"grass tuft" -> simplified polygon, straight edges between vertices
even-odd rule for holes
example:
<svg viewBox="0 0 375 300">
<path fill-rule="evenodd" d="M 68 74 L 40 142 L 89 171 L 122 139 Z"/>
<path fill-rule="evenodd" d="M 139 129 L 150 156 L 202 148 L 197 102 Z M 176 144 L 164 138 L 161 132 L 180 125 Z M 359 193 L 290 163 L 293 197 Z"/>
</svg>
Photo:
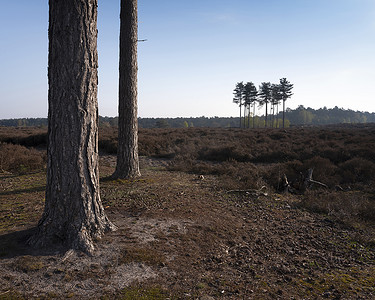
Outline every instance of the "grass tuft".
<svg viewBox="0 0 375 300">
<path fill-rule="evenodd" d="M 165 258 L 157 253 L 153 252 L 154 251 L 150 249 L 140 248 L 128 248 L 130 249 L 126 249 L 120 257 L 118 261 L 119 264 L 140 263 L 142 263 L 151 266 L 159 266 L 164 264 L 165 262 Z"/>
<path fill-rule="evenodd" d="M 28 273 L 41 270 L 45 267 L 44 263 L 37 257 L 26 255 L 28 256 L 22 256 L 16 259 L 13 264 L 13 268 L 16 270 L 21 271 L 25 273 Z"/>
</svg>

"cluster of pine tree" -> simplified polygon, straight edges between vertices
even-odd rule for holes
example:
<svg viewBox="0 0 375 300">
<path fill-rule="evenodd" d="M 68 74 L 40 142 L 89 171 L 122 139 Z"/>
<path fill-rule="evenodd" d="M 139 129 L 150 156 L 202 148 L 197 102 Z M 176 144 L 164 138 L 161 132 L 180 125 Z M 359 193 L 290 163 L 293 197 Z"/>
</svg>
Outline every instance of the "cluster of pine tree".
<svg viewBox="0 0 375 300">
<path fill-rule="evenodd" d="M 240 127 L 246 127 L 250 128 L 250 119 L 252 114 L 252 127 L 255 128 L 255 111 L 256 105 L 262 106 L 265 105 L 265 118 L 264 127 L 280 127 L 278 118 L 279 112 L 278 112 L 280 103 L 283 102 L 283 110 L 282 127 L 285 128 L 285 102 L 293 95 L 292 93 L 293 85 L 285 78 L 281 78 L 278 84 L 272 84 L 269 82 L 262 82 L 258 90 L 253 82 L 242 83 L 244 82 L 238 82 L 234 90 L 234 95 L 233 102 L 240 106 Z M 270 110 L 271 118 L 268 120 L 268 106 L 270 106 Z M 243 121 L 242 118 L 242 106 L 243 108 Z M 251 113 L 251 107 L 253 108 L 253 112 Z"/>
</svg>

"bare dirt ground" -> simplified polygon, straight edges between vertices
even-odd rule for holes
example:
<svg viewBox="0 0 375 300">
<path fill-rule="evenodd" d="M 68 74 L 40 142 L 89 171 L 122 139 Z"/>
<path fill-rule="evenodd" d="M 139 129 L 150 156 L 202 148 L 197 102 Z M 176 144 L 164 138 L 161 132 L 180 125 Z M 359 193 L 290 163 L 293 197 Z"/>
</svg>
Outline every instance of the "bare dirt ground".
<svg viewBox="0 0 375 300">
<path fill-rule="evenodd" d="M 1 176 L 0 199 L 3 204 L 1 212 L 0 259 L 0 299 L 50 299 L 57 298 L 90 299 L 312 299 L 375 299 L 375 246 L 362 244 L 360 240 L 361 230 L 343 225 L 325 216 L 301 210 L 295 205 L 299 200 L 296 196 L 275 194 L 265 190 L 245 193 L 224 190 L 216 176 L 206 176 L 202 179 L 196 175 L 179 172 L 170 172 L 165 169 L 166 161 L 146 158 L 141 159 L 142 177 L 134 180 L 110 180 L 107 176 L 113 172 L 115 156 L 102 156 L 101 161 L 101 190 L 102 200 L 109 217 L 120 228 L 98 241 L 96 253 L 90 257 L 72 250 L 63 252 L 56 249 L 42 251 L 28 248 L 23 244 L 41 214 L 43 206 L 43 175 L 34 173 L 22 179 L 5 174 Z"/>
</svg>

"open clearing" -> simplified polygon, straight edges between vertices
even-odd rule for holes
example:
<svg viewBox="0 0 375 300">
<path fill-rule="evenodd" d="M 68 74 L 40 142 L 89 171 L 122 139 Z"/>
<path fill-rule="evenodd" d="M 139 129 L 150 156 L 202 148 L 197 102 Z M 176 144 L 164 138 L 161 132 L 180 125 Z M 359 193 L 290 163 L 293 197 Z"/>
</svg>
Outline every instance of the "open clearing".
<svg viewBox="0 0 375 300">
<path fill-rule="evenodd" d="M 0 269 L 0 299 L 25 298 L 72 298 L 167 299 L 284 299 L 289 298 L 369 299 L 375 296 L 375 246 L 361 244 L 358 238 L 358 229 L 335 222 L 323 215 L 312 213 L 296 207 L 297 196 L 269 193 L 229 193 L 221 188 L 218 179 L 213 175 L 205 176 L 203 180 L 196 175 L 165 170 L 165 161 L 142 157 L 141 162 L 142 177 L 135 180 L 109 180 L 107 176 L 114 170 L 115 156 L 101 156 L 101 195 L 109 217 L 120 228 L 98 241 L 96 254 L 91 257 L 73 251 L 59 252 L 55 249 L 42 252 L 24 247 L 25 238 L 36 223 L 42 211 L 44 190 L 44 174 L 39 173 L 16 176 L 1 174 L 1 204 Z"/>
</svg>

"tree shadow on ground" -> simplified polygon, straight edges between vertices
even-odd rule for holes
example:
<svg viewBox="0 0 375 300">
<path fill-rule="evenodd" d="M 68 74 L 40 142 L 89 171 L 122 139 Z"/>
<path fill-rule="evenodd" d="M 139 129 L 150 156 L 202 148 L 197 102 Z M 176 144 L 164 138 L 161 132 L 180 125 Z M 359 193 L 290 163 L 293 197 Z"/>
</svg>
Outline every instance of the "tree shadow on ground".
<svg viewBox="0 0 375 300">
<path fill-rule="evenodd" d="M 21 194 L 28 193 L 40 192 L 45 191 L 46 187 L 46 185 L 42 185 L 44 186 L 39 186 L 26 189 L 11 190 L 11 191 L 0 192 L 0 196 L 15 195 Z"/>
<path fill-rule="evenodd" d="M 67 252 L 65 248 L 64 250 L 61 246 L 51 246 L 47 248 L 36 248 L 29 245 L 28 242 L 29 238 L 36 233 L 37 227 L 27 229 L 13 232 L 6 234 L 0 235 L 0 260 L 12 258 L 29 255 L 30 256 L 45 256 L 54 255 Z"/>
</svg>

